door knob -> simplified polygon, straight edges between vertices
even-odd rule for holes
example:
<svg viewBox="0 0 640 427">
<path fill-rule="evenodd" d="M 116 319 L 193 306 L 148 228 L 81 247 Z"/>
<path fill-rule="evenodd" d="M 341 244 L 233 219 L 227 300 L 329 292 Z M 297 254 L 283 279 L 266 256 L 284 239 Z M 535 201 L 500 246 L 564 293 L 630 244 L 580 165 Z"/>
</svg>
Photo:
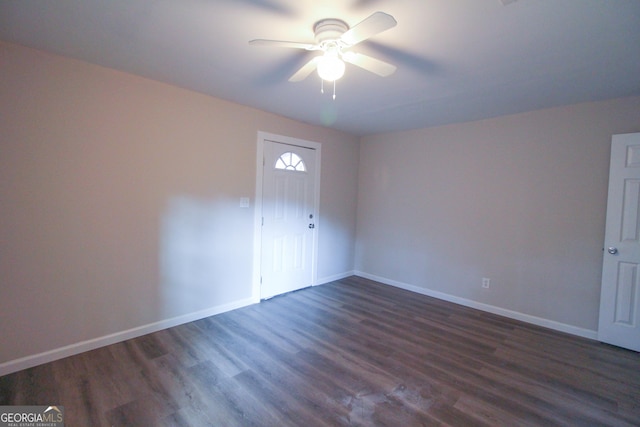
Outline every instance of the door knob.
<svg viewBox="0 0 640 427">
<path fill-rule="evenodd" d="M 614 247 L 608 247 L 607 252 L 608 250 L 608 253 L 612 255 L 616 255 L 618 253 L 618 249 Z"/>
<path fill-rule="evenodd" d="M 315 228 L 315 224 L 311 223 L 311 225 L 310 223 L 308 227 L 311 229 L 314 229 Z"/>
</svg>

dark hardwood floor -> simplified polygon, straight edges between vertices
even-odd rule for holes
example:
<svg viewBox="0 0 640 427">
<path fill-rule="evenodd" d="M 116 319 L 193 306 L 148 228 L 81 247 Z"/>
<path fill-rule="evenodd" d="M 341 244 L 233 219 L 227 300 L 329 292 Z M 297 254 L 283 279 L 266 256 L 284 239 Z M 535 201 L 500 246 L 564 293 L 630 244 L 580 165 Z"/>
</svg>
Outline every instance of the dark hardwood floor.
<svg viewBox="0 0 640 427">
<path fill-rule="evenodd" d="M 481 426 L 545 426 L 640 425 L 640 354 L 493 315 L 387 286 L 353 276 L 327 285 L 299 291 L 258 304 L 0 377 L 0 405 L 57 404 L 65 406 L 66 426 L 330 426 L 355 425 L 420 426 L 424 425 Z"/>
</svg>

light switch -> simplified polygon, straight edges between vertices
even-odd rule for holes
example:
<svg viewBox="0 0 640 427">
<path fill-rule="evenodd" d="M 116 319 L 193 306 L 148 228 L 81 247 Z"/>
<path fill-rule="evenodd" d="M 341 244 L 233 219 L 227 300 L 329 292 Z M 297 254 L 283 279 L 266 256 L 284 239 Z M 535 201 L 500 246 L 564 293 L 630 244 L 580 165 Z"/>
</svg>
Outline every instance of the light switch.
<svg viewBox="0 0 640 427">
<path fill-rule="evenodd" d="M 243 208 L 248 208 L 250 205 L 250 199 L 247 197 L 241 197 L 240 200 L 240 207 Z"/>
</svg>

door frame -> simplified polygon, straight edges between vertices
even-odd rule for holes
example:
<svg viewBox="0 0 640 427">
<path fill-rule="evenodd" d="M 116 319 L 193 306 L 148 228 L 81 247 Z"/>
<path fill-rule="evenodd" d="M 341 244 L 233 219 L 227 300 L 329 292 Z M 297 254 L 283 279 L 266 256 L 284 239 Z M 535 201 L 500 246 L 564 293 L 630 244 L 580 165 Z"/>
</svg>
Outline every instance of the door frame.
<svg viewBox="0 0 640 427">
<path fill-rule="evenodd" d="M 258 131 L 257 136 L 256 177 L 254 212 L 253 273 L 252 288 L 252 300 L 260 303 L 261 287 L 262 232 L 263 179 L 264 171 L 264 151 L 265 141 L 269 141 L 307 148 L 314 149 L 316 153 L 315 181 L 313 198 L 314 210 L 316 214 L 314 221 L 315 226 L 312 237 L 311 272 L 311 286 L 315 286 L 317 282 L 318 235 L 321 227 L 320 208 L 321 147 L 321 143 L 279 135 L 266 132 Z"/>
</svg>

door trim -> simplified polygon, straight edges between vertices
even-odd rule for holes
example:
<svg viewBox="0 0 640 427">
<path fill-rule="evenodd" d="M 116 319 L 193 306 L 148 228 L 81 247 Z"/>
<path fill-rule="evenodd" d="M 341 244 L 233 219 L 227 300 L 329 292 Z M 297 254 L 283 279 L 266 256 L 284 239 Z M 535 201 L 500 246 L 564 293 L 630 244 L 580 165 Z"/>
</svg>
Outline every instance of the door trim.
<svg viewBox="0 0 640 427">
<path fill-rule="evenodd" d="M 314 222 L 315 226 L 313 236 L 311 262 L 311 286 L 315 286 L 317 282 L 318 235 L 321 228 L 320 201 L 321 153 L 321 144 L 317 142 L 279 135 L 261 131 L 257 132 L 256 179 L 256 188 L 254 208 L 254 228 L 253 261 L 252 299 L 255 303 L 260 301 L 262 244 L 262 208 L 264 161 L 264 149 L 265 141 L 272 141 L 278 143 L 292 145 L 316 150 L 315 186 L 313 198 L 314 210 L 317 214 Z"/>
</svg>

